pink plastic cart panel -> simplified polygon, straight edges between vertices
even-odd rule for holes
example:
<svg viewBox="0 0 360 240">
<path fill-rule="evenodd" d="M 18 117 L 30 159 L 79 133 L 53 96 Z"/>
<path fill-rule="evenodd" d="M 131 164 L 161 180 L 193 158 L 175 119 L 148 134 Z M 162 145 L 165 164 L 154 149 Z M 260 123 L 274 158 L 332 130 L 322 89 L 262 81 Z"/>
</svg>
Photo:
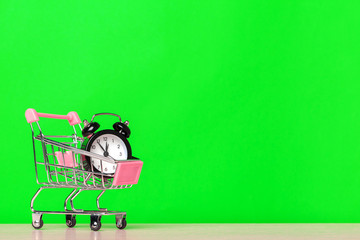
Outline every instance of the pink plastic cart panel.
<svg viewBox="0 0 360 240">
<path fill-rule="evenodd" d="M 133 160 L 135 161 L 130 160 L 132 161 L 126 161 L 117 163 L 117 168 L 114 177 L 113 184 L 114 186 L 125 185 L 137 184 L 141 171 L 143 164 L 143 162 L 139 160 Z"/>
<path fill-rule="evenodd" d="M 72 151 L 67 151 L 62 154 L 62 152 L 58 151 L 54 153 L 58 161 L 58 164 L 61 165 L 65 165 L 67 167 L 77 167 L 78 165 L 76 161 L 77 160 L 72 157 L 74 156 Z M 64 161 L 64 157 L 65 159 L 65 164 Z M 74 164 L 75 162 L 75 166 Z"/>
</svg>

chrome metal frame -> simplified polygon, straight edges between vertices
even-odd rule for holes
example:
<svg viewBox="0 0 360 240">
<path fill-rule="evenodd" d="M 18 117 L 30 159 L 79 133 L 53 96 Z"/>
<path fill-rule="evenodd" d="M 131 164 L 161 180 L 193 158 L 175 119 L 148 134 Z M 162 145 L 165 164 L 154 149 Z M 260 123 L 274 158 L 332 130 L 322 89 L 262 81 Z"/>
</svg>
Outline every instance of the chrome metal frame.
<svg viewBox="0 0 360 240">
<path fill-rule="evenodd" d="M 84 139 L 77 136 L 75 126 L 73 126 L 74 134 L 68 136 L 64 135 L 44 135 L 40 127 L 39 122 L 30 123 L 32 134 L 33 149 L 36 179 L 37 183 L 41 185 L 34 195 L 29 206 L 32 212 L 33 227 L 41 227 L 41 219 L 43 214 L 62 214 L 74 216 L 77 215 L 91 215 L 92 222 L 103 215 L 115 215 L 117 224 L 121 225 L 122 219 L 126 217 L 126 212 L 118 211 L 108 211 L 107 208 L 101 208 L 99 202 L 100 199 L 107 189 L 120 189 L 133 187 L 130 185 L 121 185 L 119 186 L 113 185 L 113 174 L 107 174 L 99 172 L 94 172 L 94 168 L 90 161 L 91 171 L 85 169 L 83 163 L 82 159 L 86 156 L 99 159 L 102 167 L 102 162 L 115 163 L 128 160 L 117 160 L 87 151 L 80 149 Z M 35 200 L 43 189 L 52 189 L 54 188 L 72 188 L 71 193 L 65 198 L 64 205 L 64 211 L 51 211 L 35 210 L 34 205 Z M 81 192 L 87 190 L 102 190 L 96 199 L 97 210 L 85 210 L 75 208 L 73 201 Z M 73 167 L 66 166 L 64 153 L 68 151 L 72 152 Z M 64 160 L 63 164 L 59 164 L 55 155 L 56 150 L 61 153 Z M 92 120 L 99 115 L 112 115 L 117 117 L 121 120 L 120 115 L 105 113 L 100 113 L 93 116 Z M 80 124 L 77 124 L 81 132 L 82 128 Z M 38 131 L 36 131 L 33 125 L 37 125 Z M 67 209 L 69 201 L 71 210 Z M 56 141 L 53 139 L 60 139 L 64 141 Z"/>
</svg>

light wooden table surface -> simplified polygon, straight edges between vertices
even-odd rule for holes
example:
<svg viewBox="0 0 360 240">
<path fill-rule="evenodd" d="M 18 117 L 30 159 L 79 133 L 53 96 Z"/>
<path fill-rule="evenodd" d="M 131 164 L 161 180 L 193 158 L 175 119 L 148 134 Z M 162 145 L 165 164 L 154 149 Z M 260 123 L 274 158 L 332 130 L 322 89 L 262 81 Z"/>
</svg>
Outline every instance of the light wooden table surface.
<svg viewBox="0 0 360 240">
<path fill-rule="evenodd" d="M 204 239 L 209 240 L 216 239 L 220 240 L 224 239 L 229 240 L 233 239 L 250 240 L 274 240 L 290 240 L 294 239 L 299 240 L 308 240 L 337 239 L 342 240 L 353 239 L 360 240 L 360 224 L 129 224 L 126 230 L 119 230 L 112 224 L 108 224 L 104 223 L 100 231 L 94 232 L 90 230 L 88 224 L 79 224 L 74 228 L 70 229 L 63 224 L 45 224 L 41 230 L 34 230 L 30 224 L 4 224 L 0 225 L 0 240 L 24 240 L 29 239 L 34 240 L 49 239 L 54 240 L 63 239 L 67 240 L 72 239 L 80 240 L 84 239 L 105 240 L 119 239 L 130 240 L 158 240 L 165 239 L 180 240 Z"/>
</svg>

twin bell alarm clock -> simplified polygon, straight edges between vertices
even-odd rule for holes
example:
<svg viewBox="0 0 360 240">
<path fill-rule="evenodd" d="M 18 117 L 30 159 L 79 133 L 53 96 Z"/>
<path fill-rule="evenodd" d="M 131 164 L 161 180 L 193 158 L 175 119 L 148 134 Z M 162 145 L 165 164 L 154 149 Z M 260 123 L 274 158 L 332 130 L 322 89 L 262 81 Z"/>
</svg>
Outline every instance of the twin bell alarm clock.
<svg viewBox="0 0 360 240">
<path fill-rule="evenodd" d="M 128 139 L 130 135 L 129 121 L 122 122 L 120 116 L 116 114 L 108 113 L 100 113 L 93 116 L 90 122 L 84 119 L 84 127 L 82 131 L 82 134 L 85 140 L 84 141 L 81 148 L 84 150 L 101 155 L 105 157 L 109 157 L 114 160 L 124 160 L 133 158 L 131 148 Z M 116 164 L 110 163 L 103 161 L 101 166 L 100 160 L 86 155 L 83 159 L 84 168 L 88 171 L 92 171 L 91 164 L 93 167 L 93 171 L 105 174 L 111 175 L 115 173 L 116 168 Z M 109 115 L 117 117 L 120 120 L 113 124 L 112 129 L 108 129 L 97 131 L 100 127 L 100 125 L 98 122 L 94 122 L 94 118 L 100 115 Z"/>
</svg>

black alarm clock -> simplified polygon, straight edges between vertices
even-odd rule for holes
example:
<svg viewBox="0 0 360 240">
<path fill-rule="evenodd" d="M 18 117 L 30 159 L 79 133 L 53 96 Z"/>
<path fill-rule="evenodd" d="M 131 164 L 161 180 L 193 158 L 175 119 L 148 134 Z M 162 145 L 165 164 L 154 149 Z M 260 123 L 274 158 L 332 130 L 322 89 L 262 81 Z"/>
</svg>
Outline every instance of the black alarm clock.
<svg viewBox="0 0 360 240">
<path fill-rule="evenodd" d="M 82 134 L 85 140 L 84 141 L 81 148 L 87 151 L 108 157 L 114 160 L 124 160 L 132 158 L 132 153 L 130 144 L 128 140 L 130 134 L 129 123 L 128 121 L 122 122 L 120 116 L 116 114 L 108 113 L 100 113 L 93 116 L 90 122 L 84 119 L 84 127 L 82 131 Z M 103 161 L 101 167 L 101 160 L 92 157 L 86 156 L 83 159 L 83 163 L 85 170 L 92 171 L 91 166 L 92 164 L 94 172 L 100 172 L 107 175 L 111 175 L 115 173 L 116 168 L 116 164 L 110 163 Z M 93 121 L 95 117 L 101 115 L 109 115 L 118 117 L 120 121 L 113 123 L 113 129 L 109 129 L 98 131 L 100 124 Z"/>
</svg>

